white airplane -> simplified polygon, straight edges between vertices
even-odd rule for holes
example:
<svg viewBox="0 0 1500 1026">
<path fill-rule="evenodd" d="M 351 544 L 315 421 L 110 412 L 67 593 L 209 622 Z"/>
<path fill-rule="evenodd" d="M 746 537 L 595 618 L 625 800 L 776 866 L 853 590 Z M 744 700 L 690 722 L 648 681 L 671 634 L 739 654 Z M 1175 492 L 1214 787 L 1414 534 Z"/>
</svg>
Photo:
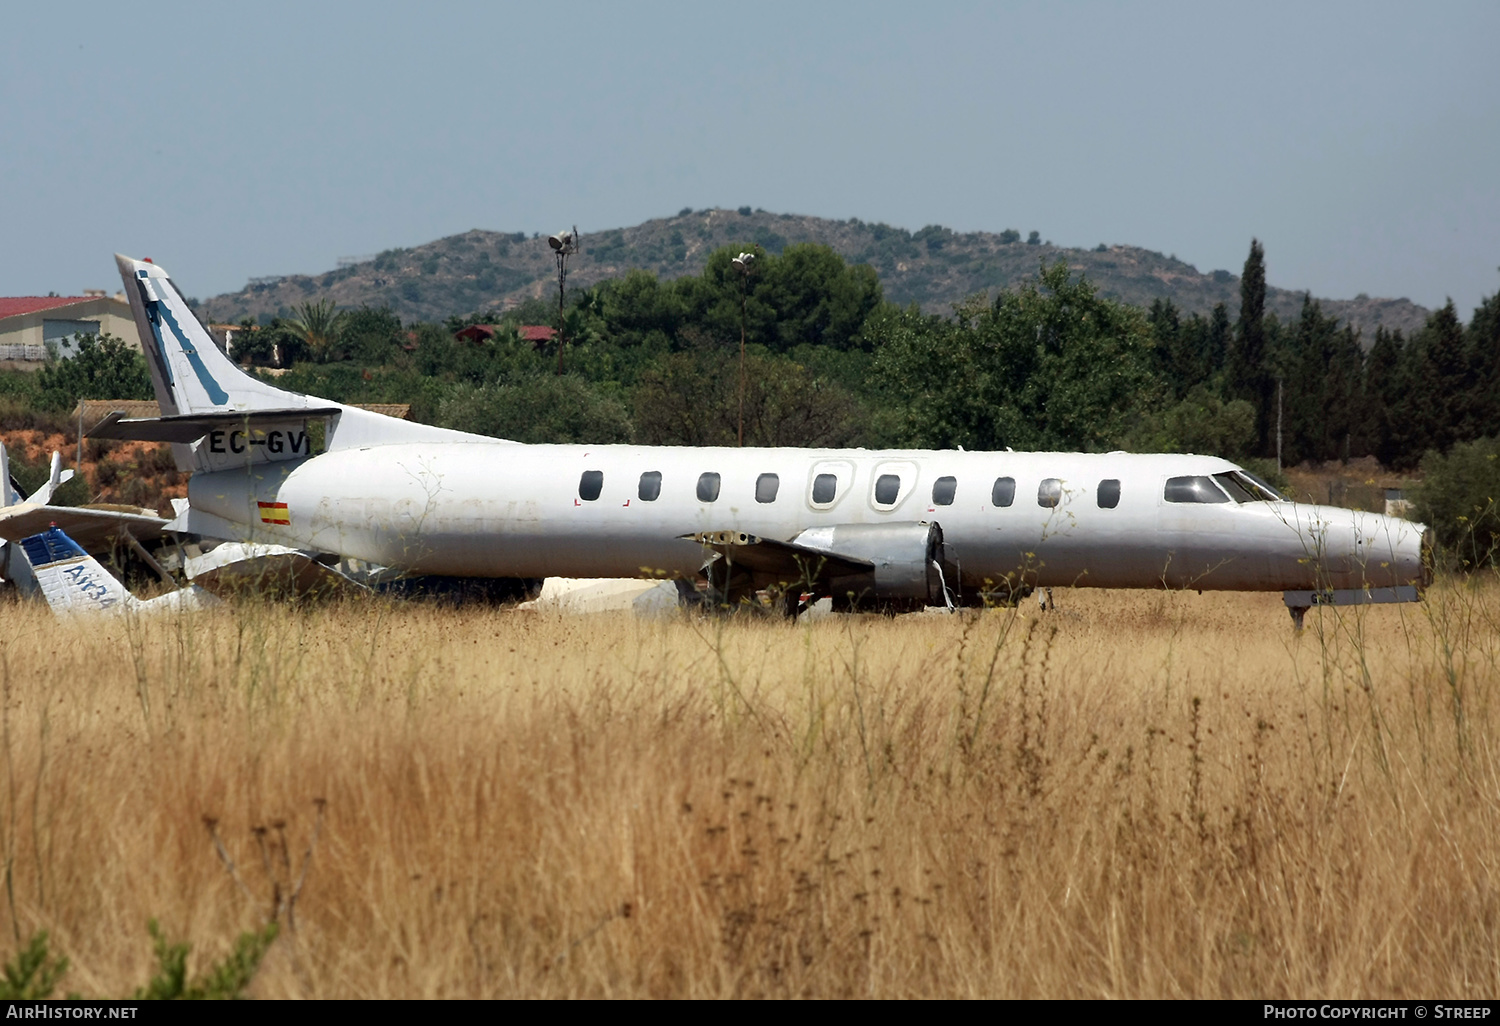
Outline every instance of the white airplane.
<svg viewBox="0 0 1500 1026">
<path fill-rule="evenodd" d="M 218 604 L 218 599 L 196 586 L 180 589 L 150 600 L 137 599 L 78 544 L 60 529 L 54 526 L 43 532 L 24 538 L 19 544 L 35 577 L 37 585 L 54 613 L 62 617 L 84 614 L 158 613 L 199 609 Z"/>
<path fill-rule="evenodd" d="M 1197 455 L 522 444 L 408 422 L 276 388 L 240 370 L 216 347 L 166 272 L 151 261 L 117 257 L 164 416 L 132 421 L 112 413 L 91 435 L 173 442 L 179 468 L 191 472 L 188 508 L 169 528 L 211 537 L 325 552 L 415 574 L 512 579 L 654 577 L 679 580 L 686 595 L 697 577 L 717 599 L 734 603 L 769 589 L 790 596 L 833 596 L 837 608 L 909 609 L 982 603 L 1041 586 L 1282 591 L 1295 621 L 1313 604 L 1415 600 L 1428 579 L 1423 526 L 1373 513 L 1289 502 L 1253 475 L 1225 459 Z"/>
</svg>

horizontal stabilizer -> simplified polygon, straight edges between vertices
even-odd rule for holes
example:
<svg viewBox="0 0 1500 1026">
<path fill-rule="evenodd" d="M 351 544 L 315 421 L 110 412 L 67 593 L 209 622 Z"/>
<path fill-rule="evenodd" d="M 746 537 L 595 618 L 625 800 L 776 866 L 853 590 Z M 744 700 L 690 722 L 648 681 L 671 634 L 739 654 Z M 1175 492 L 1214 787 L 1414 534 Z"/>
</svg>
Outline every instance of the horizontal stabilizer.
<svg viewBox="0 0 1500 1026">
<path fill-rule="evenodd" d="M 307 407 L 246 411 L 230 411 L 190 414 L 152 418 L 128 419 L 123 411 L 111 411 L 86 434 L 92 438 L 162 442 L 193 443 L 214 431 L 251 430 L 268 425 L 331 417 L 344 411 L 339 407 Z"/>
<path fill-rule="evenodd" d="M 87 549 L 98 551 L 107 550 L 113 540 L 124 530 L 139 542 L 150 541 L 160 536 L 168 521 L 145 513 L 83 507 L 63 507 L 24 502 L 0 510 L 0 539 L 14 542 L 45 531 L 49 526 L 56 525 L 68 533 L 76 543 Z"/>
</svg>

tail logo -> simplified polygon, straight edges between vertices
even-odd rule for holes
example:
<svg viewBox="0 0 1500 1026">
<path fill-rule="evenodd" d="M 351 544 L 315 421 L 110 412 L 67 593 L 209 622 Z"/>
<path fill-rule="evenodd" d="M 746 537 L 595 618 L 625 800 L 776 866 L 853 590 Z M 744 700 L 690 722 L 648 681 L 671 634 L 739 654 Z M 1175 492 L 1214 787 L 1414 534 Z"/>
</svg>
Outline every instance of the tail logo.
<svg viewBox="0 0 1500 1026">
<path fill-rule="evenodd" d="M 266 502 L 262 501 L 257 503 L 261 520 L 264 524 L 271 525 L 290 526 L 290 520 L 288 504 L 283 502 Z"/>
</svg>

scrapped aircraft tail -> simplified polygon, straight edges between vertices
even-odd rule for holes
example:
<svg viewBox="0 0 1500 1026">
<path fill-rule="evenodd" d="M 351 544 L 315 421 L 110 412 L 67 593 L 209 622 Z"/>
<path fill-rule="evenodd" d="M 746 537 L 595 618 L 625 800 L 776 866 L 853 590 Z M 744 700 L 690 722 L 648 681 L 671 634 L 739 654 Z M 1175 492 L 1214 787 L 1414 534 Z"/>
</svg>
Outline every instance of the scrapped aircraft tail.
<svg viewBox="0 0 1500 1026">
<path fill-rule="evenodd" d="M 136 260 L 116 253 L 116 262 L 121 274 L 163 416 L 212 413 L 299 409 L 312 405 L 308 397 L 277 388 L 246 373 L 221 351 L 164 269 L 147 260 Z"/>
<path fill-rule="evenodd" d="M 53 527 L 46 531 L 23 539 L 21 546 L 30 564 L 38 585 L 51 609 L 60 616 L 88 613 L 152 612 L 195 609 L 218 603 L 214 597 L 196 587 L 181 589 L 155 599 L 143 601 L 135 597 L 91 556 L 58 528 Z"/>
<path fill-rule="evenodd" d="M 482 437 L 400 420 L 353 407 L 281 389 L 240 369 L 216 344 L 165 270 L 149 261 L 115 255 L 162 413 L 160 420 L 123 420 L 124 413 L 112 413 L 88 433 L 93 437 L 173 442 L 178 469 L 205 473 L 314 456 L 311 422 L 324 423 L 327 449 L 359 447 L 398 442 L 495 441 Z"/>
</svg>

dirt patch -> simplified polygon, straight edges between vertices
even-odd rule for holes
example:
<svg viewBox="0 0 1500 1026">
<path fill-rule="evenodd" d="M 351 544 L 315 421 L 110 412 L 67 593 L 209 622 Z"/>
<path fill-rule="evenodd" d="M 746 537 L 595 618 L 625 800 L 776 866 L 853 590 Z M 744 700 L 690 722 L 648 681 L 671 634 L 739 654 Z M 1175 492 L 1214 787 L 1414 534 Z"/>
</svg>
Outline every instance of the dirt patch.
<svg viewBox="0 0 1500 1026">
<path fill-rule="evenodd" d="M 118 503 L 155 509 L 162 515 L 172 516 L 171 498 L 186 498 L 188 474 L 177 471 L 170 445 L 159 443 L 86 439 L 80 451 L 77 438 L 55 431 L 25 429 L 0 432 L 18 478 L 34 488 L 38 472 L 44 472 L 53 452 L 61 452 L 64 467 L 75 469 L 77 477 L 58 498 L 65 503 Z"/>
</svg>

